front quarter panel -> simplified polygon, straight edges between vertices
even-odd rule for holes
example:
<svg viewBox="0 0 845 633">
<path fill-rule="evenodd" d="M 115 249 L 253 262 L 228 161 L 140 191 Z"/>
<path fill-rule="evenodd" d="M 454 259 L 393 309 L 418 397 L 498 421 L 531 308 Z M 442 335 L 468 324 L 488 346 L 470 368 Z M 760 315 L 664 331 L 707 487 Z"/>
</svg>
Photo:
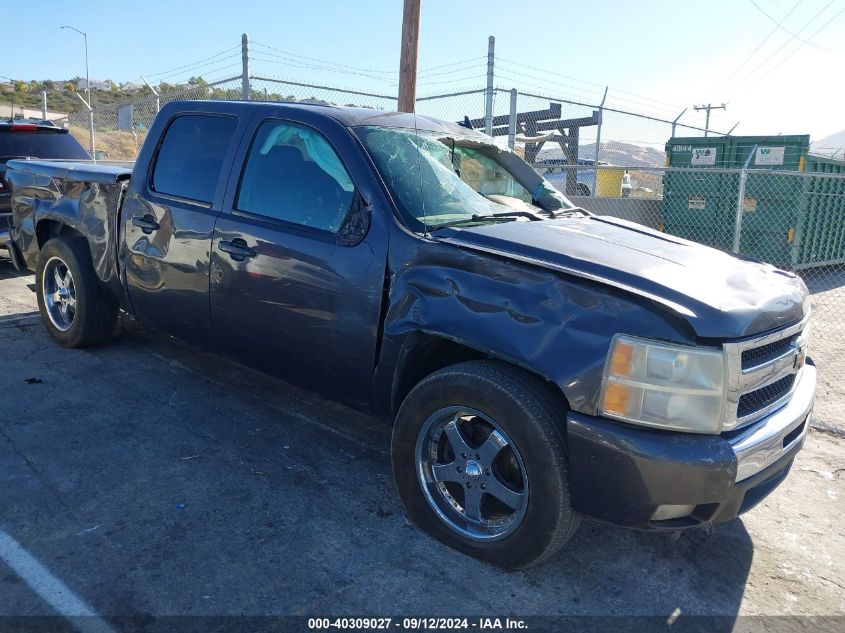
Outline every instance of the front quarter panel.
<svg viewBox="0 0 845 633">
<path fill-rule="evenodd" d="M 557 385 L 573 410 L 595 415 L 604 364 L 612 336 L 621 333 L 694 343 L 692 332 L 686 325 L 647 300 L 591 282 L 527 264 L 468 250 L 401 232 L 391 241 L 391 255 L 394 265 L 385 324 L 385 350 L 401 348 L 403 338 L 416 332 L 438 335 L 523 367 Z M 403 262 L 396 261 L 401 252 L 409 255 Z"/>
</svg>

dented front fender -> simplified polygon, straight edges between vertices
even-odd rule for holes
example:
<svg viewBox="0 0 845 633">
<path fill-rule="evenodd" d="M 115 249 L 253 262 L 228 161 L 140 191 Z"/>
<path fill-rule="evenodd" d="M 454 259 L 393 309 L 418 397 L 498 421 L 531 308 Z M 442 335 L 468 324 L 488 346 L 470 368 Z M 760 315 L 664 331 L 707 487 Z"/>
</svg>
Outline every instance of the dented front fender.
<svg viewBox="0 0 845 633">
<path fill-rule="evenodd" d="M 612 336 L 618 332 L 694 343 L 694 335 L 684 322 L 645 299 L 608 287 L 539 267 L 436 241 L 401 235 L 391 245 L 410 255 L 391 271 L 388 307 L 384 322 L 385 353 L 400 349 L 403 339 L 416 332 L 438 335 L 523 367 L 558 385 L 573 410 L 595 414 L 604 363 Z"/>
</svg>

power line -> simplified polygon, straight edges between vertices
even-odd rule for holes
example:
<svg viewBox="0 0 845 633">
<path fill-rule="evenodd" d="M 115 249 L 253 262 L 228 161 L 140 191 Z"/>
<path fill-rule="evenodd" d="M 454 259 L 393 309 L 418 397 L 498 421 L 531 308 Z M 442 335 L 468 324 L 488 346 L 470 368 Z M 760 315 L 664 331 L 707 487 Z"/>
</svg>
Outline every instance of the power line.
<svg viewBox="0 0 845 633">
<path fill-rule="evenodd" d="M 503 58 L 497 56 L 495 61 L 518 66 L 520 66 L 551 75 L 557 76 L 598 88 L 603 91 L 606 86 L 604 84 L 600 84 L 588 81 L 558 72 Z M 678 104 L 671 104 L 635 93 L 615 88 L 614 92 L 625 94 L 657 104 L 665 106 L 674 111 L 678 109 Z M 522 72 L 514 70 L 512 72 Z"/>
<path fill-rule="evenodd" d="M 776 65 L 772 67 L 750 85 L 745 86 L 743 90 L 746 91 L 752 88 L 758 84 L 775 70 L 797 53 L 806 44 L 802 41 L 795 49 L 779 61 Z M 843 13 L 845 13 L 845 8 L 836 13 L 809 37 L 811 39 L 817 35 Z"/>
<path fill-rule="evenodd" d="M 585 90 L 584 88 L 574 86 L 557 81 L 549 79 L 546 77 L 541 77 L 519 71 L 508 69 L 503 69 L 509 73 L 520 73 L 520 78 L 515 78 L 505 75 L 498 71 L 496 73 L 496 77 L 509 78 L 513 81 L 520 81 L 522 76 L 530 79 L 534 79 L 541 82 L 546 85 L 551 85 L 570 89 L 583 94 L 592 94 L 597 95 L 601 92 L 592 90 Z"/>
<path fill-rule="evenodd" d="M 239 59 L 240 55 L 234 54 L 236 55 L 231 55 L 201 64 L 197 64 L 172 73 L 163 75 L 160 72 L 158 78 L 159 83 L 163 80 L 193 72 L 198 69 L 216 65 L 217 64 L 234 59 Z M 206 73 L 216 71 L 214 70 L 205 70 Z"/>
<path fill-rule="evenodd" d="M 792 42 L 795 36 L 792 36 L 788 39 L 777 49 L 767 57 L 750 72 L 743 77 L 738 84 L 736 82 L 731 90 L 734 91 L 741 85 L 747 82 L 751 77 L 784 49 L 788 44 Z M 823 13 L 833 4 L 834 0 L 829 0 L 829 2 L 796 32 L 800 33 L 803 31 L 809 26 Z"/>
<path fill-rule="evenodd" d="M 481 79 L 485 77 L 486 73 L 477 73 L 479 74 L 453 79 L 449 80 L 433 81 L 421 81 L 418 86 L 424 87 L 436 85 L 440 85 L 457 83 L 463 81 L 468 81 L 476 79 Z"/>
<path fill-rule="evenodd" d="M 377 74 L 393 76 L 398 76 L 399 70 L 384 70 L 367 68 L 338 63 L 318 58 L 301 55 L 287 51 L 259 42 L 253 41 L 253 44 L 274 52 L 276 54 L 266 53 L 261 53 L 282 59 L 289 57 L 297 59 L 315 62 L 340 69 L 356 71 L 369 74 Z M 486 60 L 486 56 L 475 57 L 430 67 L 419 70 L 417 74 L 419 76 L 427 74 L 431 71 L 463 65 L 483 59 Z"/>
<path fill-rule="evenodd" d="M 239 67 L 242 65 L 240 61 L 230 64 L 209 69 L 204 72 L 207 76 L 230 68 Z M 175 76 L 180 75 L 186 74 L 186 71 L 181 73 L 175 73 L 171 75 L 164 77 L 159 78 L 160 84 L 163 79 L 168 79 Z M 217 61 L 219 62 L 226 61 L 222 59 Z M 170 82 L 163 82 L 166 83 L 172 83 Z"/>
<path fill-rule="evenodd" d="M 336 67 L 341 69 L 358 71 L 373 74 L 398 75 L 398 70 L 382 70 L 366 68 L 337 63 L 331 61 L 313 57 L 301 55 L 287 51 L 256 41 L 251 41 L 252 44 L 275 52 L 277 57 L 290 57 Z M 271 53 L 262 53 L 266 55 Z"/>
<path fill-rule="evenodd" d="M 418 74 L 422 73 L 426 73 L 433 70 L 450 67 L 480 60 L 486 60 L 488 56 L 484 55 L 483 56 L 479 56 L 460 61 L 449 63 L 431 67 L 426 68 L 419 71 L 418 70 Z"/>
<path fill-rule="evenodd" d="M 551 75 L 562 77 L 570 80 L 589 85 L 602 89 L 604 89 L 604 85 L 588 81 L 568 75 L 555 71 L 553 71 L 543 68 L 519 62 L 496 56 L 495 60 L 498 62 L 502 62 L 516 66 L 520 66 Z"/>
<path fill-rule="evenodd" d="M 260 53 L 274 58 L 270 59 L 264 57 L 250 56 L 252 60 L 276 64 L 309 70 L 317 70 L 348 75 L 356 75 L 372 79 L 390 85 L 397 85 L 396 79 L 391 79 L 349 69 L 336 68 L 329 66 L 320 66 L 293 61 L 274 54 L 263 51 Z"/>
<path fill-rule="evenodd" d="M 194 67 L 195 65 L 215 59 L 232 52 L 241 49 L 239 45 L 223 51 L 207 58 L 163 71 L 152 73 L 144 73 L 144 76 L 149 77 L 156 77 L 177 71 Z"/>
<path fill-rule="evenodd" d="M 715 88 L 711 92 L 713 95 L 730 82 L 730 81 L 754 56 L 769 40 L 778 30 L 778 26 L 790 16 L 793 12 L 804 0 L 798 0 L 781 20 L 776 25 L 747 57 Z"/>
<path fill-rule="evenodd" d="M 457 73 L 477 68 L 484 68 L 486 74 L 486 64 L 473 64 L 462 67 L 450 69 L 450 70 L 443 71 L 436 73 L 432 73 L 426 74 L 422 78 L 418 72 L 418 79 L 428 79 L 434 77 L 451 74 Z"/>
<path fill-rule="evenodd" d="M 813 44 L 807 40 L 801 39 L 798 35 L 787 29 L 781 24 L 789 14 L 781 21 L 777 21 L 770 15 L 754 0 L 749 0 L 753 6 L 759 10 L 763 15 L 775 24 L 775 30 L 779 29 L 782 30 L 794 38 L 805 43 L 821 50 L 831 51 L 832 49 L 823 47 Z"/>
</svg>

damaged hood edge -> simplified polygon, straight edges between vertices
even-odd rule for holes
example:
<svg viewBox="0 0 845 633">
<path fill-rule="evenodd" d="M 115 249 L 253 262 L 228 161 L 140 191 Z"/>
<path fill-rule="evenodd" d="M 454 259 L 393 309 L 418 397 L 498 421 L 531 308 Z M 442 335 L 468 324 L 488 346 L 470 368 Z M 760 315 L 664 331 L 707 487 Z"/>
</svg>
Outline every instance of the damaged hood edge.
<svg viewBox="0 0 845 633">
<path fill-rule="evenodd" d="M 695 318 L 697 315 L 685 306 L 660 296 L 612 279 L 544 260 L 499 249 L 472 244 L 452 237 L 442 237 L 437 240 L 457 246 L 519 261 L 610 286 L 639 296 L 662 305 L 681 316 L 687 318 Z"/>
<path fill-rule="evenodd" d="M 469 249 L 547 269 L 561 274 L 594 282 L 641 298 L 687 323 L 696 337 L 703 339 L 736 340 L 799 322 L 809 308 L 809 296 L 800 278 L 759 263 L 736 259 L 725 254 L 694 243 L 667 241 L 647 234 L 634 236 L 630 228 L 603 222 L 599 225 L 550 221 L 534 223 L 512 223 L 456 230 L 437 236 L 438 240 L 463 249 Z M 569 248 L 561 249 L 561 238 L 569 238 Z M 770 284 L 765 291 L 760 284 Z"/>
</svg>

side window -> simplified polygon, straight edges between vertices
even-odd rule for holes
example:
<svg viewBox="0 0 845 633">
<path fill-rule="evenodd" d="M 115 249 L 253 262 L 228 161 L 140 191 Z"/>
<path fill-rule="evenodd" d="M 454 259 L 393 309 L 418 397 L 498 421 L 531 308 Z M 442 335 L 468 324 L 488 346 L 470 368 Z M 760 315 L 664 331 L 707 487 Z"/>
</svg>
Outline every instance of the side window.
<svg viewBox="0 0 845 633">
<path fill-rule="evenodd" d="M 333 232 L 337 232 L 350 206 L 354 191 L 354 184 L 333 148 L 321 134 L 309 128 L 285 122 L 267 121 L 260 126 L 252 143 L 242 175 L 236 203 L 237 210 L 258 214 L 291 223 Z"/>
<path fill-rule="evenodd" d="M 206 203 L 212 202 L 225 155 L 237 126 L 237 120 L 230 116 L 223 116 L 186 114 L 178 116 L 172 120 L 167 129 L 155 160 L 151 183 L 153 191 L 164 194 Z"/>
<path fill-rule="evenodd" d="M 486 196 L 493 195 L 499 195 L 517 198 L 527 203 L 532 203 L 533 195 L 524 187 L 501 165 L 492 158 L 472 148 L 466 147 L 459 147 L 456 152 L 456 158 L 461 179 L 479 193 Z"/>
</svg>

